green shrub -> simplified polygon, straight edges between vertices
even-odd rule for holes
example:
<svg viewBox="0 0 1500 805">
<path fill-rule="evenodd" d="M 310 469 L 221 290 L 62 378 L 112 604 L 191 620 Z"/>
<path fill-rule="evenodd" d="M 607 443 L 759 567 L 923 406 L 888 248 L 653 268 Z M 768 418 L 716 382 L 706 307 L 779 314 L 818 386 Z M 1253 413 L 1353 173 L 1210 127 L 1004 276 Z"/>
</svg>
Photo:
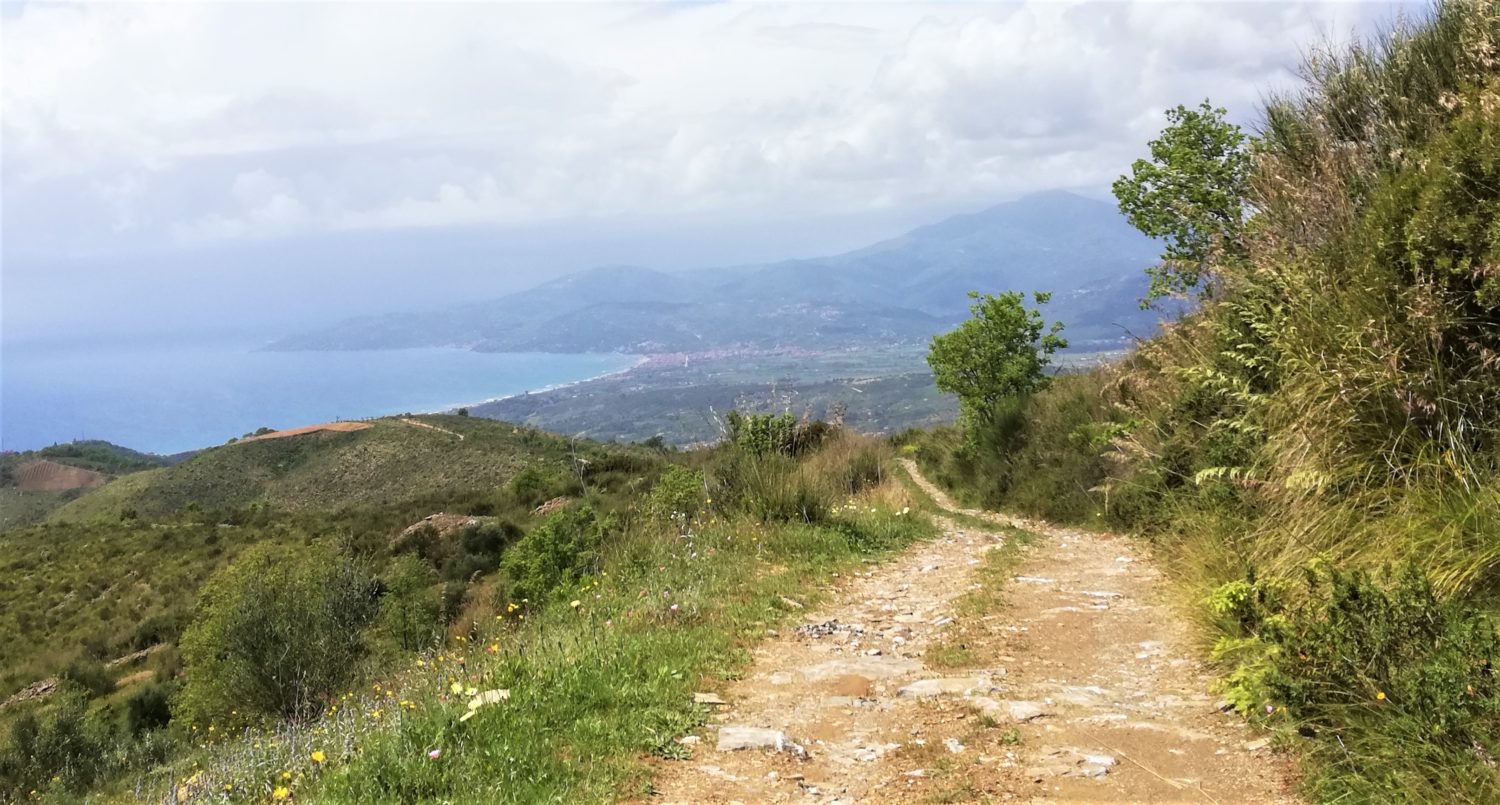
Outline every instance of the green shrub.
<svg viewBox="0 0 1500 805">
<path fill-rule="evenodd" d="M 466 582 L 479 575 L 486 574 L 495 570 L 506 547 L 522 536 L 522 530 L 510 522 L 502 521 L 495 523 L 486 523 L 464 529 L 453 539 L 447 540 L 457 549 L 445 558 L 441 565 L 441 577 L 448 581 Z"/>
<path fill-rule="evenodd" d="M 1107 368 L 1087 373 L 1059 376 L 1044 390 L 1022 397 L 1004 397 L 993 402 L 985 415 L 971 417 L 966 435 L 947 428 L 917 437 L 917 460 L 939 481 L 974 503 L 1070 522 L 1091 522 L 1105 510 L 1106 498 L 1100 487 L 1109 479 L 1112 466 L 1107 457 L 1116 439 L 1128 431 L 1127 423 L 1118 420 L 1119 414 L 1110 406 L 1103 390 L 1109 379 Z"/>
<path fill-rule="evenodd" d="M 1476 613 L 1439 601 L 1421 568 L 1413 566 L 1383 585 L 1363 571 L 1309 570 L 1307 587 L 1300 596 L 1284 595 L 1276 586 L 1250 582 L 1227 583 L 1209 601 L 1231 631 L 1215 653 L 1235 663 L 1225 686 L 1238 707 L 1272 723 L 1288 723 L 1309 738 L 1321 764 L 1311 783 L 1317 801 L 1367 801 L 1406 797 L 1443 801 L 1493 801 L 1500 796 L 1500 781 L 1489 764 L 1500 747 L 1500 686 L 1494 674 L 1500 647 L 1492 622 Z"/>
<path fill-rule="evenodd" d="M 170 722 L 171 716 L 170 700 L 174 690 L 172 685 L 160 682 L 154 682 L 134 691 L 125 702 L 125 729 L 132 736 L 164 727 Z"/>
<path fill-rule="evenodd" d="M 705 505 L 706 480 L 702 472 L 673 464 L 660 476 L 645 500 L 645 512 L 655 519 L 664 521 L 676 516 L 692 520 Z"/>
<path fill-rule="evenodd" d="M 78 689 L 63 691 L 53 697 L 41 715 L 26 712 L 12 723 L 8 742 L 0 753 L 0 782 L 18 800 L 31 790 L 60 790 L 75 792 L 85 790 L 109 769 L 111 737 L 107 726 L 88 717 L 86 696 Z"/>
<path fill-rule="evenodd" d="M 79 658 L 70 663 L 61 674 L 61 678 L 78 686 L 91 696 L 98 697 L 110 692 L 115 688 L 114 678 L 99 660 L 88 658 Z"/>
<path fill-rule="evenodd" d="M 175 642 L 179 638 L 189 619 L 185 613 L 174 610 L 153 615 L 141 621 L 132 634 L 128 646 L 133 651 L 139 651 L 158 644 Z"/>
<path fill-rule="evenodd" d="M 364 652 L 363 631 L 377 611 L 376 583 L 360 566 L 323 545 L 295 546 L 260 544 L 249 549 L 205 584 L 194 618 L 180 642 L 187 678 L 179 704 L 183 715 L 192 723 L 228 723 L 232 710 L 250 716 L 305 718 L 320 712 L 323 698 L 341 690 L 356 674 Z"/>
<path fill-rule="evenodd" d="M 460 615 L 464 605 L 468 601 L 469 586 L 465 581 L 449 581 L 443 582 L 439 598 L 439 618 L 444 625 L 453 623 Z"/>
<path fill-rule="evenodd" d="M 528 600 L 538 604 L 551 597 L 559 589 L 576 584 L 583 576 L 596 572 L 602 547 L 607 536 L 618 529 L 618 517 L 613 514 L 600 516 L 591 505 L 580 504 L 567 507 L 551 515 L 534 527 L 505 553 L 501 565 L 512 601 Z"/>
<path fill-rule="evenodd" d="M 512 477 L 506 489 L 515 501 L 528 508 L 534 508 L 553 498 L 580 494 L 583 490 L 576 477 L 563 476 L 560 472 L 533 465 L 525 468 Z"/>
</svg>

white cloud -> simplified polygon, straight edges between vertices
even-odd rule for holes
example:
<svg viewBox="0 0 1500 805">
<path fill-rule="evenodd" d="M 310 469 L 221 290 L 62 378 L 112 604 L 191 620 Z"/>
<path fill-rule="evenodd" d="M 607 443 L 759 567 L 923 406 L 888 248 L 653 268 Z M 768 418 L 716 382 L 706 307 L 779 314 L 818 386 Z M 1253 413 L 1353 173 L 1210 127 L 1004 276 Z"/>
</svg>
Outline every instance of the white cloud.
<svg viewBox="0 0 1500 805">
<path fill-rule="evenodd" d="M 1341 4 L 1035 3 L 1031 4 L 575 6 L 464 4 L 292 4 L 26 5 L 5 20 L 0 101 L 7 239 L 13 248 L 53 250 L 129 236 L 139 243 L 268 236 L 316 230 L 524 223 L 609 215 L 828 213 L 955 199 L 997 198 L 1054 186 L 1101 188 L 1139 153 L 1168 105 L 1211 97 L 1247 120 L 1267 85 L 1285 82 L 1308 45 L 1390 15 L 1387 7 Z"/>
</svg>

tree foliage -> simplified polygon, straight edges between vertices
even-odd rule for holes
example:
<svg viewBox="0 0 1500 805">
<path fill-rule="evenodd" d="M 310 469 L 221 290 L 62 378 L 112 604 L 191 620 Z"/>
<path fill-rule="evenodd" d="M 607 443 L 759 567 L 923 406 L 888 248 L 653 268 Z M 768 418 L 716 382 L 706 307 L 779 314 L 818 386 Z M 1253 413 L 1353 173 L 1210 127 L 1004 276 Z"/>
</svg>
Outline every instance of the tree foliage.
<svg viewBox="0 0 1500 805">
<path fill-rule="evenodd" d="M 414 651 L 430 647 L 438 636 L 441 604 L 437 587 L 437 575 L 427 563 L 417 556 L 406 554 L 393 560 L 382 576 L 383 593 L 380 601 L 379 622 L 381 630 L 392 646 L 404 651 Z"/>
<path fill-rule="evenodd" d="M 1244 254 L 1240 239 L 1245 220 L 1245 201 L 1252 162 L 1244 132 L 1224 119 L 1226 112 L 1205 102 L 1193 110 L 1180 105 L 1166 113 L 1169 125 L 1149 146 L 1152 158 L 1134 161 L 1130 176 L 1123 176 L 1112 185 L 1120 208 L 1131 224 L 1148 236 L 1165 241 L 1161 265 L 1148 270 L 1151 280 L 1147 301 L 1175 294 L 1185 294 L 1212 281 L 1217 263 L 1241 259 Z"/>
<path fill-rule="evenodd" d="M 291 546 L 264 544 L 254 546 L 208 581 L 202 593 L 194 620 L 183 636 L 180 648 L 188 672 L 179 707 L 191 723 L 224 723 L 231 712 L 297 718 L 315 715 L 323 698 L 340 690 L 355 675 L 364 652 L 362 632 L 378 612 L 375 580 L 355 562 L 321 545 Z"/>
<path fill-rule="evenodd" d="M 970 292 L 972 317 L 951 332 L 934 337 L 927 356 L 939 389 L 958 395 L 963 415 L 973 423 L 987 416 L 1000 401 L 1029 394 L 1043 387 L 1050 378 L 1044 373 L 1055 350 L 1067 347 L 1067 341 L 1059 335 L 1064 327 L 1059 321 L 1047 326 L 1038 310 L 1025 307 L 1023 293 L 1011 291 L 995 296 Z M 1033 295 L 1036 305 L 1044 304 L 1051 298 L 1049 293 L 1038 292 Z"/>
<path fill-rule="evenodd" d="M 554 513 L 530 531 L 504 554 L 500 567 L 508 582 L 512 601 L 526 600 L 540 604 L 562 588 L 575 584 L 584 576 L 597 571 L 602 547 L 608 534 L 618 530 L 619 520 L 615 514 L 601 515 L 590 505 L 571 505 Z"/>
</svg>

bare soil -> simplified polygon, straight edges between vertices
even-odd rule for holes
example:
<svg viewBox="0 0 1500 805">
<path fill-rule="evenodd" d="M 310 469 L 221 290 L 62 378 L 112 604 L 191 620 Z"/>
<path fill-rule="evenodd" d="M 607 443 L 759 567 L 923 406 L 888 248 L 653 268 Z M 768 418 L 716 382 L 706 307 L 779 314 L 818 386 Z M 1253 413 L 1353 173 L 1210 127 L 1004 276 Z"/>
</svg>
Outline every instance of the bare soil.
<svg viewBox="0 0 1500 805">
<path fill-rule="evenodd" d="M 275 431 L 258 436 L 254 436 L 241 439 L 238 443 L 284 438 L 310 434 L 329 432 L 350 432 L 362 430 L 372 427 L 371 423 L 348 421 L 311 425 Z"/>
<path fill-rule="evenodd" d="M 1128 539 L 960 509 L 909 465 L 912 476 L 942 508 L 1001 525 L 1015 525 L 1039 537 L 1022 551 L 1002 589 L 1003 605 L 985 610 L 964 605 L 964 595 L 979 586 L 986 555 L 1008 539 L 1003 528 L 979 528 L 942 518 L 942 535 L 845 582 L 827 605 L 807 614 L 804 625 L 771 636 L 760 644 L 745 678 L 710 693 L 724 701 L 702 735 L 684 737 L 692 758 L 658 763 L 653 802 L 1170 802 L 1257 803 L 1295 802 L 1293 771 L 1235 716 L 1220 711 L 1208 672 L 1196 658 L 1188 627 L 1165 594 L 1163 578 L 1143 549 Z"/>
<path fill-rule="evenodd" d="M 25 492 L 42 491 L 62 491 L 83 488 L 93 488 L 104 484 L 109 479 L 104 475 L 95 471 L 43 459 L 23 463 L 15 469 L 16 487 Z"/>
</svg>

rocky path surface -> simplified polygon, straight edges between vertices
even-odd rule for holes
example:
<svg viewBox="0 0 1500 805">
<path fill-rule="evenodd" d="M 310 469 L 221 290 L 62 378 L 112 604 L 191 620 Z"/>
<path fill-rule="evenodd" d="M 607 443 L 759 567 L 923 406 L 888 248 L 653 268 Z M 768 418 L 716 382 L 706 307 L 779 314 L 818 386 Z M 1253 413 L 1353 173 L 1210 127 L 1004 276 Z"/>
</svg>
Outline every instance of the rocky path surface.
<svg viewBox="0 0 1500 805">
<path fill-rule="evenodd" d="M 763 640 L 744 679 L 699 697 L 718 711 L 704 735 L 684 737 L 692 757 L 660 764 L 652 803 L 862 802 L 1292 802 L 1288 769 L 1236 718 L 1218 711 L 1206 672 L 1192 657 L 1187 629 L 1164 598 L 1162 579 L 1143 552 L 1124 539 L 960 509 L 908 464 L 912 477 L 944 509 L 967 517 L 942 520 L 942 535 L 866 572 L 847 577 L 827 605 L 807 614 L 801 625 Z M 972 604 L 995 575 L 983 572 L 988 554 L 1015 536 L 1013 525 L 1038 536 L 1004 572 L 1001 606 Z M 996 526 L 977 528 L 975 518 Z"/>
</svg>

